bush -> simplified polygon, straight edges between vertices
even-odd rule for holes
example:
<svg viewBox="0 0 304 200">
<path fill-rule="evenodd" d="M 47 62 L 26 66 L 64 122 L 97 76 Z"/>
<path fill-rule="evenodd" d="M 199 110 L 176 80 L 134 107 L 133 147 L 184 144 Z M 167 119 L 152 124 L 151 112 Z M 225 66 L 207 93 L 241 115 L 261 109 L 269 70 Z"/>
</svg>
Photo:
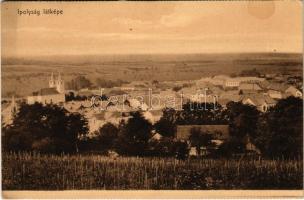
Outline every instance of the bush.
<svg viewBox="0 0 304 200">
<path fill-rule="evenodd" d="M 63 108 L 56 105 L 44 105 L 38 103 L 31 105 L 25 104 L 21 104 L 20 108 L 15 117 L 11 126 L 10 126 L 2 130 L 6 131 L 2 135 L 4 151 L 29 151 L 33 150 L 46 153 L 78 152 L 78 147 L 79 137 L 86 135 L 88 131 L 87 122 L 85 118 L 82 115 L 74 113 L 70 113 Z"/>
</svg>

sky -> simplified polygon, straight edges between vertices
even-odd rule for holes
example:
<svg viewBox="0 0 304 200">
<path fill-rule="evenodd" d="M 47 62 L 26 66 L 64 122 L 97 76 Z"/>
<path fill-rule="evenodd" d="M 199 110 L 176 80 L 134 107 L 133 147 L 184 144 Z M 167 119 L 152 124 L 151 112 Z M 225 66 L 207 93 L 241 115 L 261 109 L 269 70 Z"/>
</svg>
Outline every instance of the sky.
<svg viewBox="0 0 304 200">
<path fill-rule="evenodd" d="M 97 54 L 163 54 L 186 53 L 215 53 L 248 52 L 302 52 L 302 45 L 303 41 L 302 34 L 302 2 L 295 0 L 286 0 L 282 1 L 213 1 L 191 2 L 64 2 L 3 2 L 1 8 L 2 56 L 9 56 L 72 55 Z M 40 15 L 22 16 L 18 15 L 18 10 L 40 10 L 49 8 L 63 10 L 63 15 Z"/>
</svg>

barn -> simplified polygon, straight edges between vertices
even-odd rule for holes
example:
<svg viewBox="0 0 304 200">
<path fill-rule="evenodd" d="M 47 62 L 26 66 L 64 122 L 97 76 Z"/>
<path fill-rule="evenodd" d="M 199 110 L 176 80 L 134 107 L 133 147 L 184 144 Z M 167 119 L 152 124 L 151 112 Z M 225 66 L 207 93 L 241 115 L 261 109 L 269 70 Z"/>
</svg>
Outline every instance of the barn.
<svg viewBox="0 0 304 200">
<path fill-rule="evenodd" d="M 214 135 L 214 139 L 221 140 L 227 140 L 229 137 L 229 125 L 178 125 L 177 128 L 176 135 L 176 139 L 183 141 L 188 141 L 191 133 L 191 129 L 193 128 L 197 128 L 201 130 L 201 132 L 207 132 Z"/>
<path fill-rule="evenodd" d="M 190 150 L 189 155 L 197 156 L 198 155 L 207 155 L 213 150 L 217 149 L 221 144 L 229 139 L 230 135 L 229 129 L 229 125 L 178 125 L 177 127 L 176 134 L 175 136 L 177 140 L 187 142 L 189 146 Z M 212 140 L 211 140 L 214 145 L 213 147 L 203 147 L 205 146 L 200 147 L 200 152 L 197 152 L 197 149 L 194 148 L 190 142 L 189 137 L 190 139 L 191 131 L 194 127 L 194 129 L 198 129 L 203 133 L 207 133 L 212 135 Z M 243 139 L 245 143 L 245 147 L 247 152 L 250 152 L 260 154 L 260 150 L 251 142 L 247 134 Z"/>
</svg>

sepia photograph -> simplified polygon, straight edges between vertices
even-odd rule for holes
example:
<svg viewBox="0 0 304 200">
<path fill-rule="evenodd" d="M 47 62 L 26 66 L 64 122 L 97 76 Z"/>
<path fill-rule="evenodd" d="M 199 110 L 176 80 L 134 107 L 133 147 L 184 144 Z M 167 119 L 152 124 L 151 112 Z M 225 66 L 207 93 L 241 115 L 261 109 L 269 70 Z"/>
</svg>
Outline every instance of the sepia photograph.
<svg viewBox="0 0 304 200">
<path fill-rule="evenodd" d="M 1 3 L 1 179 L 3 198 L 88 198 L 95 195 L 100 198 L 169 198 L 244 197 L 303 197 L 303 2 L 298 0 L 266 1 L 249 1 L 116 1 L 107 2 L 63 1 L 44 2 L 6 1 Z"/>
</svg>

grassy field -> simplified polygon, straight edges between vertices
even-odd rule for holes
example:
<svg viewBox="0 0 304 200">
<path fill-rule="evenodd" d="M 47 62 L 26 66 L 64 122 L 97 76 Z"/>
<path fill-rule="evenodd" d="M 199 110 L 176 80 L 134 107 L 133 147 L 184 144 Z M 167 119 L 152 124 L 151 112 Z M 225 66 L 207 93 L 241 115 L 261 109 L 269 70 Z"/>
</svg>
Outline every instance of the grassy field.
<svg viewBox="0 0 304 200">
<path fill-rule="evenodd" d="M 264 73 L 268 73 L 287 72 L 293 74 L 302 74 L 302 54 L 261 54 L 195 54 L 173 55 L 126 55 L 74 56 L 64 56 L 33 58 L 4 58 L 2 62 L 2 96 L 11 97 L 13 93 L 18 96 L 26 96 L 39 89 L 48 86 L 48 79 L 51 73 L 61 71 L 63 78 L 66 82 L 80 75 L 84 75 L 94 83 L 98 77 L 107 80 L 115 80 L 120 79 L 126 81 L 150 81 L 154 80 L 163 81 L 190 80 L 200 79 L 201 77 L 222 74 L 237 74 L 242 71 L 255 68 Z"/>
<path fill-rule="evenodd" d="M 31 153 L 4 153 L 2 156 L 2 184 L 3 190 L 63 190 L 84 189 L 88 190 L 93 189 L 180 189 L 274 189 L 301 189 L 303 186 L 303 165 L 302 161 L 256 160 L 227 160 L 223 159 L 217 160 L 210 159 L 200 160 L 191 160 L 181 161 L 169 158 L 138 158 L 124 157 L 112 158 L 100 156 L 88 155 L 75 155 L 71 156 L 65 155 L 58 156 L 42 155 Z"/>
</svg>

